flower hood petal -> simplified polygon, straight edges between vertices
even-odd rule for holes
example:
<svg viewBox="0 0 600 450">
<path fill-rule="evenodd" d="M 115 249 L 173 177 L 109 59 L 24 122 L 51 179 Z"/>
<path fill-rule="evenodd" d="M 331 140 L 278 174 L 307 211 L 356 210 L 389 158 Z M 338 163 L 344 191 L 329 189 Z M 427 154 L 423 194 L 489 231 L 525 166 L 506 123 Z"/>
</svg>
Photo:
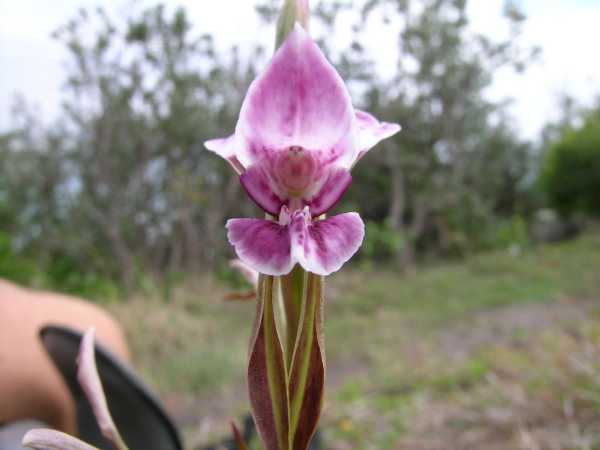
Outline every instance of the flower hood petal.
<svg viewBox="0 0 600 450">
<path fill-rule="evenodd" d="M 283 195 L 279 195 L 278 191 L 273 181 L 269 175 L 269 171 L 261 164 L 256 164 L 251 167 L 240 176 L 240 183 L 252 200 L 261 208 L 266 212 L 274 216 L 278 215 L 281 208 L 286 202 Z"/>
<path fill-rule="evenodd" d="M 341 198 L 350 186 L 352 179 L 350 172 L 342 168 L 330 166 L 320 171 L 310 181 L 312 188 L 299 198 L 302 205 L 310 208 L 311 216 L 316 217 L 329 211 Z M 266 212 L 277 217 L 282 207 L 290 205 L 290 198 L 280 188 L 270 175 L 270 170 L 262 164 L 255 164 L 240 176 L 240 182 L 251 199 Z"/>
<path fill-rule="evenodd" d="M 292 146 L 299 146 L 309 150 L 320 151 L 327 160 L 340 160 L 341 165 L 353 161 L 358 151 L 355 140 L 354 112 L 349 94 L 340 76 L 305 30 L 298 24 L 274 55 L 265 72 L 252 83 L 242 105 L 236 131 L 239 140 L 236 144 L 236 154 L 241 163 L 246 167 L 259 160 L 265 150 L 277 150 Z"/>
</svg>

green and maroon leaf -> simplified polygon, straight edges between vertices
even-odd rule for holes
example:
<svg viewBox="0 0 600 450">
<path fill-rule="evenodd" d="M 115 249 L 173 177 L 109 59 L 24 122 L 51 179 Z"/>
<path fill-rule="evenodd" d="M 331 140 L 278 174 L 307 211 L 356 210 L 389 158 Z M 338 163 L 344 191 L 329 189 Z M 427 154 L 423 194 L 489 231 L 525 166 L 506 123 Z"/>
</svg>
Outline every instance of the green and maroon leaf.
<svg viewBox="0 0 600 450">
<path fill-rule="evenodd" d="M 242 435 L 233 420 L 230 424 L 231 426 L 234 439 L 238 447 L 238 450 L 248 450 L 248 448 L 244 439 Z"/>
<path fill-rule="evenodd" d="M 323 400 L 326 367 L 325 360 L 322 316 L 323 312 L 323 277 L 309 272 L 307 278 L 306 296 L 302 311 L 300 329 L 294 352 L 290 373 L 289 389 L 290 401 L 290 432 L 293 450 L 306 450 L 315 432 L 321 412 Z"/>
<path fill-rule="evenodd" d="M 274 276 L 261 275 L 259 279 L 257 300 L 257 315 L 253 335 L 251 341 L 248 369 L 248 381 L 250 402 L 257 428 L 266 450 L 289 450 L 288 423 L 288 404 L 286 374 L 283 352 L 278 335 L 275 321 L 273 304 L 274 288 Z"/>
</svg>

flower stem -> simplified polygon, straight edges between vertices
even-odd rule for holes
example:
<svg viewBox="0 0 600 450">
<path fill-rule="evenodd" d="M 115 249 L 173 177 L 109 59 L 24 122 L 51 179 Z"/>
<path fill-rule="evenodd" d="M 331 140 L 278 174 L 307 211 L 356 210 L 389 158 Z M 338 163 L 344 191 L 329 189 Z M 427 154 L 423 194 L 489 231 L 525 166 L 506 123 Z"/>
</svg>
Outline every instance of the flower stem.
<svg viewBox="0 0 600 450">
<path fill-rule="evenodd" d="M 281 290 L 285 320 L 285 352 L 286 366 L 289 371 L 296 342 L 301 318 L 302 306 L 304 301 L 306 285 L 306 272 L 300 265 L 296 265 L 290 273 L 281 277 Z"/>
</svg>

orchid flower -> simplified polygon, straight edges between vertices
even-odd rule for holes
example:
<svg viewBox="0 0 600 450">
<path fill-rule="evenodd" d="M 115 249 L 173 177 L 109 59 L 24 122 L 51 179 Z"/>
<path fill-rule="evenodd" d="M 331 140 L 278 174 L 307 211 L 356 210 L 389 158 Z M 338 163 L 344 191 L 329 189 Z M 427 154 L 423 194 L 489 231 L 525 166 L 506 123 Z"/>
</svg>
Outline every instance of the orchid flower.
<svg viewBox="0 0 600 450">
<path fill-rule="evenodd" d="M 401 128 L 396 124 L 381 122 L 368 113 L 354 109 L 348 92 L 341 78 L 308 34 L 309 11 L 308 0 L 284 0 L 279 18 L 276 36 L 276 51 L 265 71 L 251 84 L 243 102 L 234 134 L 228 137 L 206 141 L 205 146 L 229 162 L 240 178 L 241 185 L 252 200 L 267 213 L 267 219 L 247 218 L 230 219 L 226 225 L 229 240 L 242 263 L 259 273 L 257 291 L 257 316 L 251 338 L 247 373 L 250 403 L 258 431 L 266 450 L 306 450 L 315 432 L 323 403 L 326 369 L 323 332 L 324 276 L 336 271 L 358 250 L 364 237 L 364 223 L 355 211 L 326 218 L 327 214 L 338 202 L 351 184 L 351 169 L 366 152 L 380 141 L 395 134 Z"/>
<path fill-rule="evenodd" d="M 232 219 L 227 222 L 228 237 L 240 259 L 258 272 L 275 276 L 288 274 L 296 263 L 314 274 L 327 275 L 338 270 L 360 248 L 364 235 L 364 225 L 358 213 L 351 212 L 324 219 L 324 215 L 336 205 L 351 183 L 350 169 L 375 144 L 399 131 L 398 124 L 380 122 L 368 113 L 354 109 L 348 92 L 341 78 L 302 26 L 296 23 L 264 72 L 251 85 L 243 102 L 234 134 L 230 137 L 206 141 L 205 146 L 228 161 L 239 175 L 242 186 L 253 201 L 277 221 L 251 218 Z"/>
</svg>

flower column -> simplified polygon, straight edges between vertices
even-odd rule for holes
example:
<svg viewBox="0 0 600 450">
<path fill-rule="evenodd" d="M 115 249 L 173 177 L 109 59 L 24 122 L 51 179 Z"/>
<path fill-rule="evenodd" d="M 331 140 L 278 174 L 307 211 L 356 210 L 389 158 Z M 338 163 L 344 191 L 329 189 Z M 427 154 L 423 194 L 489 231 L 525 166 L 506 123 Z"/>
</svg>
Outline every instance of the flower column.
<svg viewBox="0 0 600 450">
<path fill-rule="evenodd" d="M 400 126 L 378 121 L 368 113 L 355 110 L 343 81 L 308 34 L 308 0 L 287 0 L 283 7 L 277 30 L 277 50 L 265 71 L 251 85 L 242 105 L 235 133 L 229 137 L 206 142 L 206 147 L 226 159 L 240 176 L 240 182 L 249 196 L 267 215 L 266 219 L 232 219 L 227 222 L 228 238 L 240 259 L 259 273 L 257 315 L 251 340 L 248 373 L 249 396 L 257 428 L 267 450 L 303 450 L 307 448 L 314 433 L 321 410 L 325 377 L 325 360 L 323 340 L 323 278 L 341 267 L 360 248 L 364 235 L 364 225 L 359 215 L 353 212 L 326 218 L 326 214 L 340 199 L 351 183 L 350 168 L 377 142 L 396 133 Z M 276 321 L 277 305 L 282 305 L 282 320 Z"/>
</svg>

